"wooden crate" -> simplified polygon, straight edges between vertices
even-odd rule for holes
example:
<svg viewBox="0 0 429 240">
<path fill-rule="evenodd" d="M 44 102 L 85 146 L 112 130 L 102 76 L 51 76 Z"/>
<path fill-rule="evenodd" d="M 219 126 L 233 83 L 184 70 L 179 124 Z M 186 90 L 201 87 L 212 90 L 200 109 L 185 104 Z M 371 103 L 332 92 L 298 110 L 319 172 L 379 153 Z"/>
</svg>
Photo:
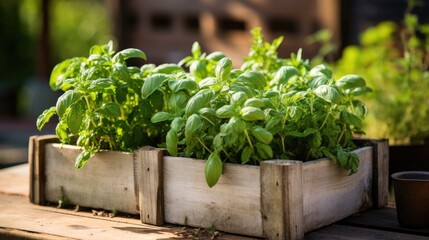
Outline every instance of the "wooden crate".
<svg viewBox="0 0 429 240">
<path fill-rule="evenodd" d="M 98 152 L 81 170 L 74 169 L 74 159 L 81 150 L 77 147 L 59 144 L 55 136 L 30 137 L 29 154 L 31 174 L 30 200 L 35 203 L 57 202 L 61 197 L 61 187 L 63 187 L 66 195 L 72 203 L 83 206 L 113 210 L 130 213 L 140 213 L 141 221 L 145 223 L 160 225 L 168 223 L 199 227 L 212 227 L 227 232 L 273 239 L 301 239 L 306 233 L 372 207 L 381 207 L 387 205 L 388 185 L 388 141 L 367 141 L 366 146 L 356 150 L 360 160 L 360 167 L 358 173 L 350 176 L 326 158 L 304 163 L 300 161 L 276 160 L 265 161 L 259 166 L 253 166 L 234 164 L 226 164 L 224 173 L 217 184 L 212 189 L 207 186 L 204 176 L 204 160 L 167 156 L 163 149 L 147 147 L 139 149 L 133 153 L 123 153 L 111 151 Z"/>
<path fill-rule="evenodd" d="M 354 151 L 359 155 L 360 165 L 358 173 L 349 176 L 346 171 L 339 168 L 328 159 L 322 159 L 308 162 L 279 160 L 264 161 L 260 167 L 234 164 L 226 164 L 224 173 L 217 184 L 211 189 L 206 185 L 204 175 L 204 161 L 187 158 L 164 156 L 161 149 L 142 150 L 144 155 L 140 160 L 148 169 L 156 169 L 156 176 L 152 183 L 139 185 L 139 193 L 153 196 L 145 198 L 152 205 L 146 208 L 141 204 L 141 214 L 143 223 L 160 224 L 164 222 L 199 227 L 215 226 L 216 229 L 232 233 L 276 239 L 302 239 L 305 233 L 330 224 L 351 215 L 373 207 L 381 207 L 387 205 L 388 187 L 388 142 L 383 141 L 369 141 L 370 145 Z M 153 189 L 157 189 L 159 194 L 155 194 Z"/>
<path fill-rule="evenodd" d="M 138 213 L 138 193 L 135 188 L 135 154 L 112 151 L 101 151 L 91 158 L 82 169 L 77 170 L 74 166 L 75 158 L 82 151 L 79 147 L 68 145 L 58 143 L 56 136 L 34 136 L 30 138 L 29 149 L 29 161 L 31 174 L 30 195 L 30 201 L 42 205 L 48 202 L 57 202 L 65 195 L 71 203 L 81 206 L 104 209 L 136 214 Z"/>
</svg>

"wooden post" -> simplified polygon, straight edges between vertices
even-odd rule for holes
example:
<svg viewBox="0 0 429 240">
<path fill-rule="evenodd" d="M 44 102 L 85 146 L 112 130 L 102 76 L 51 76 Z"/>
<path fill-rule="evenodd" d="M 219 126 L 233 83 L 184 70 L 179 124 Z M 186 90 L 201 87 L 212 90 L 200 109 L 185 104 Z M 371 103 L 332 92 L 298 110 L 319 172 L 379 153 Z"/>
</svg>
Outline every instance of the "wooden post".
<svg viewBox="0 0 429 240">
<path fill-rule="evenodd" d="M 263 161 L 260 168 L 261 196 L 261 204 L 263 231 L 265 236 L 269 239 L 303 239 L 304 235 L 303 203 L 302 182 L 302 161 L 297 161 L 272 160 L 268 161 Z"/>
<path fill-rule="evenodd" d="M 389 183 L 389 146 L 388 139 L 382 139 L 378 140 L 372 140 L 371 142 L 373 146 L 373 160 L 374 158 L 373 165 L 373 202 L 374 208 L 380 208 L 386 206 L 388 203 L 388 197 L 389 191 L 388 187 Z"/>
<path fill-rule="evenodd" d="M 150 147 L 145 147 L 138 150 L 138 159 L 140 166 L 138 170 L 139 201 L 140 211 L 141 222 L 156 225 L 160 225 L 164 224 L 164 210 L 163 175 L 163 150 Z"/>
<path fill-rule="evenodd" d="M 31 136 L 29 139 L 29 150 L 28 157 L 29 155 L 30 177 L 30 195 L 29 193 L 30 202 L 41 205 L 45 204 L 45 144 L 50 143 L 60 142 L 56 135 L 46 135 L 44 136 Z"/>
</svg>

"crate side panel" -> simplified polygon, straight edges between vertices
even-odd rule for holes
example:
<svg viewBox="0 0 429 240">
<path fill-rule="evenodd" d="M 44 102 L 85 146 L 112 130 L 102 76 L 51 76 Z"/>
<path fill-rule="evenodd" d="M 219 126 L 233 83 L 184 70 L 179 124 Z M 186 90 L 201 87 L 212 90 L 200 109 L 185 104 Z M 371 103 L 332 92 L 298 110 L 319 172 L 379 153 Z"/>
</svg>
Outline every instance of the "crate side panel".
<svg viewBox="0 0 429 240">
<path fill-rule="evenodd" d="M 171 157 L 164 157 L 164 190 L 165 222 L 205 228 L 215 226 L 217 230 L 240 234 L 256 236 L 262 236 L 262 223 L 260 189 L 260 171 L 258 166 L 249 166 L 233 164 L 226 164 L 224 173 L 217 184 L 213 188 L 209 188 L 206 183 L 204 175 L 204 169 L 205 161 L 187 158 Z"/>
<path fill-rule="evenodd" d="M 103 151 L 96 154 L 89 160 L 84 167 L 78 170 L 74 167 L 75 159 L 80 152 L 80 148 L 73 146 L 58 144 L 46 144 L 46 161 L 45 165 L 46 183 L 46 200 L 52 202 L 56 202 L 62 197 L 61 187 L 63 187 L 65 196 L 74 204 L 87 207 L 99 208 L 137 214 L 137 201 L 134 189 L 133 158 L 133 154 L 113 151 Z"/>
<path fill-rule="evenodd" d="M 328 225 L 353 214 L 367 209 L 372 206 L 372 191 L 373 171 L 372 167 L 373 155 L 373 147 L 365 147 L 354 151 L 358 154 L 360 161 L 359 169 L 357 173 L 349 176 L 347 171 L 341 169 L 329 159 L 323 159 L 314 161 L 306 162 L 303 167 L 303 188 L 304 210 L 304 227 L 306 232 Z"/>
</svg>

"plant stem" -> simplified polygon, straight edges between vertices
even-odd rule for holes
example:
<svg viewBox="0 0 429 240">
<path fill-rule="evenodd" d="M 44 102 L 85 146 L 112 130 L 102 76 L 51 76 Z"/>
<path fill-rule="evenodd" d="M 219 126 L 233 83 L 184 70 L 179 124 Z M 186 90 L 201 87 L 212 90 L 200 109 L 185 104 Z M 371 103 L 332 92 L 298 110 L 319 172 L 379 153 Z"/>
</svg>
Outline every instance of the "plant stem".
<svg viewBox="0 0 429 240">
<path fill-rule="evenodd" d="M 205 144 L 199 137 L 196 138 L 198 141 L 203 147 L 205 149 L 209 152 L 212 153 L 212 152 Z"/>
<path fill-rule="evenodd" d="M 284 154 L 286 154 L 285 145 L 285 139 L 283 135 L 280 135 L 282 146 L 282 150 Z"/>
<path fill-rule="evenodd" d="M 253 154 L 254 152 L 254 150 L 252 142 L 248 133 L 247 129 L 244 129 L 244 132 L 247 140 L 252 151 Z"/>
</svg>

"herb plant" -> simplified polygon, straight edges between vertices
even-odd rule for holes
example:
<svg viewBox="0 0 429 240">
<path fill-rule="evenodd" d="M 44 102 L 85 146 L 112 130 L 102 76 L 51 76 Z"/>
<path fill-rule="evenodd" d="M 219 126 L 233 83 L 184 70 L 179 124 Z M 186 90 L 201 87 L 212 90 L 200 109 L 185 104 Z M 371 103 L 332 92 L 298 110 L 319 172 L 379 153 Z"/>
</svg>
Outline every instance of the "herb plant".
<svg viewBox="0 0 429 240">
<path fill-rule="evenodd" d="M 114 54 L 112 42 L 106 45 L 96 45 L 91 48 L 89 57 L 79 57 L 68 59 L 55 66 L 50 77 L 50 85 L 53 90 L 61 90 L 65 92 L 58 100 L 56 105 L 44 111 L 37 119 L 37 126 L 39 130 L 48 122 L 53 115 L 57 115 L 59 119 L 56 129 L 56 133 L 62 143 L 72 143 L 83 147 L 83 151 L 76 159 L 75 168 L 81 168 L 91 156 L 102 149 L 107 149 L 123 151 L 131 151 L 143 145 L 159 141 L 162 127 L 150 122 L 151 113 L 159 110 L 156 102 L 142 99 L 140 92 L 144 77 L 155 72 L 155 68 L 150 65 L 145 65 L 141 69 L 134 67 L 127 67 L 126 60 L 130 58 L 146 59 L 145 53 L 137 49 L 126 49 Z"/>
<path fill-rule="evenodd" d="M 166 106 L 152 117 L 152 123 L 167 122 L 171 125 L 166 137 L 165 146 L 170 154 L 174 156 L 181 155 L 206 159 L 205 176 L 210 188 L 216 184 L 223 171 L 224 163 L 258 164 L 263 160 L 276 158 L 283 159 L 300 159 L 305 161 L 327 156 L 352 173 L 356 173 L 359 164 L 357 155 L 351 152 L 353 148 L 352 137 L 354 133 L 362 134 L 362 120 L 367 112 L 365 105 L 355 97 L 370 91 L 363 79 L 356 75 L 347 75 L 335 80 L 330 69 L 321 64 L 312 68 L 308 62 L 303 60 L 299 51 L 289 59 L 280 59 L 276 51 L 282 40 L 280 37 L 271 43 L 264 42 L 260 29 L 253 29 L 253 44 L 250 54 L 240 69 L 233 69 L 231 60 L 226 57 L 219 60 L 211 58 L 200 50 L 198 43 L 194 44 L 191 56 L 184 59 L 181 63 L 190 66 L 190 73 L 184 78 L 191 87 L 182 108 L 172 111 Z M 170 98 L 172 93 L 159 86 L 151 85 L 149 93 L 159 89 Z M 174 81 L 170 75 L 167 86 L 171 86 Z M 143 89 L 149 88 L 148 82 L 144 82 Z M 198 63 L 198 67 L 191 66 Z"/>
<path fill-rule="evenodd" d="M 210 187 L 215 185 L 223 172 L 224 163 L 257 164 L 266 159 L 299 159 L 305 161 L 325 157 L 332 159 L 352 174 L 358 170 L 359 160 L 356 154 L 351 152 L 354 148 L 352 140 L 353 134 L 362 134 L 362 120 L 367 112 L 366 107 L 357 97 L 371 90 L 359 75 L 347 75 L 336 80 L 330 68 L 323 65 L 312 66 L 301 57 L 301 51 L 287 59 L 278 57 L 277 49 L 283 40 L 280 36 L 271 43 L 265 41 L 259 28 L 252 30 L 253 40 L 249 55 L 240 68 L 233 68 L 233 62 L 221 52 L 203 53 L 199 44 L 193 43 L 192 54 L 176 64 L 164 64 L 157 66 L 148 63 L 139 68 L 126 66 L 126 59 L 133 57 L 146 59 L 144 53 L 136 49 L 126 49 L 115 54 L 111 44 L 92 47 L 89 58 L 75 58 L 66 60 L 55 67 L 50 80 L 51 89 L 65 91 L 55 106 L 48 109 L 38 118 L 37 125 L 39 129 L 56 113 L 60 119 L 55 131 L 63 143 L 72 143 L 75 138 L 76 144 L 84 149 L 76 160 L 76 167 L 80 169 L 95 152 L 105 149 L 131 151 L 144 145 L 157 145 L 166 148 L 170 155 L 207 159 L 205 167 L 206 181 Z"/>
</svg>

